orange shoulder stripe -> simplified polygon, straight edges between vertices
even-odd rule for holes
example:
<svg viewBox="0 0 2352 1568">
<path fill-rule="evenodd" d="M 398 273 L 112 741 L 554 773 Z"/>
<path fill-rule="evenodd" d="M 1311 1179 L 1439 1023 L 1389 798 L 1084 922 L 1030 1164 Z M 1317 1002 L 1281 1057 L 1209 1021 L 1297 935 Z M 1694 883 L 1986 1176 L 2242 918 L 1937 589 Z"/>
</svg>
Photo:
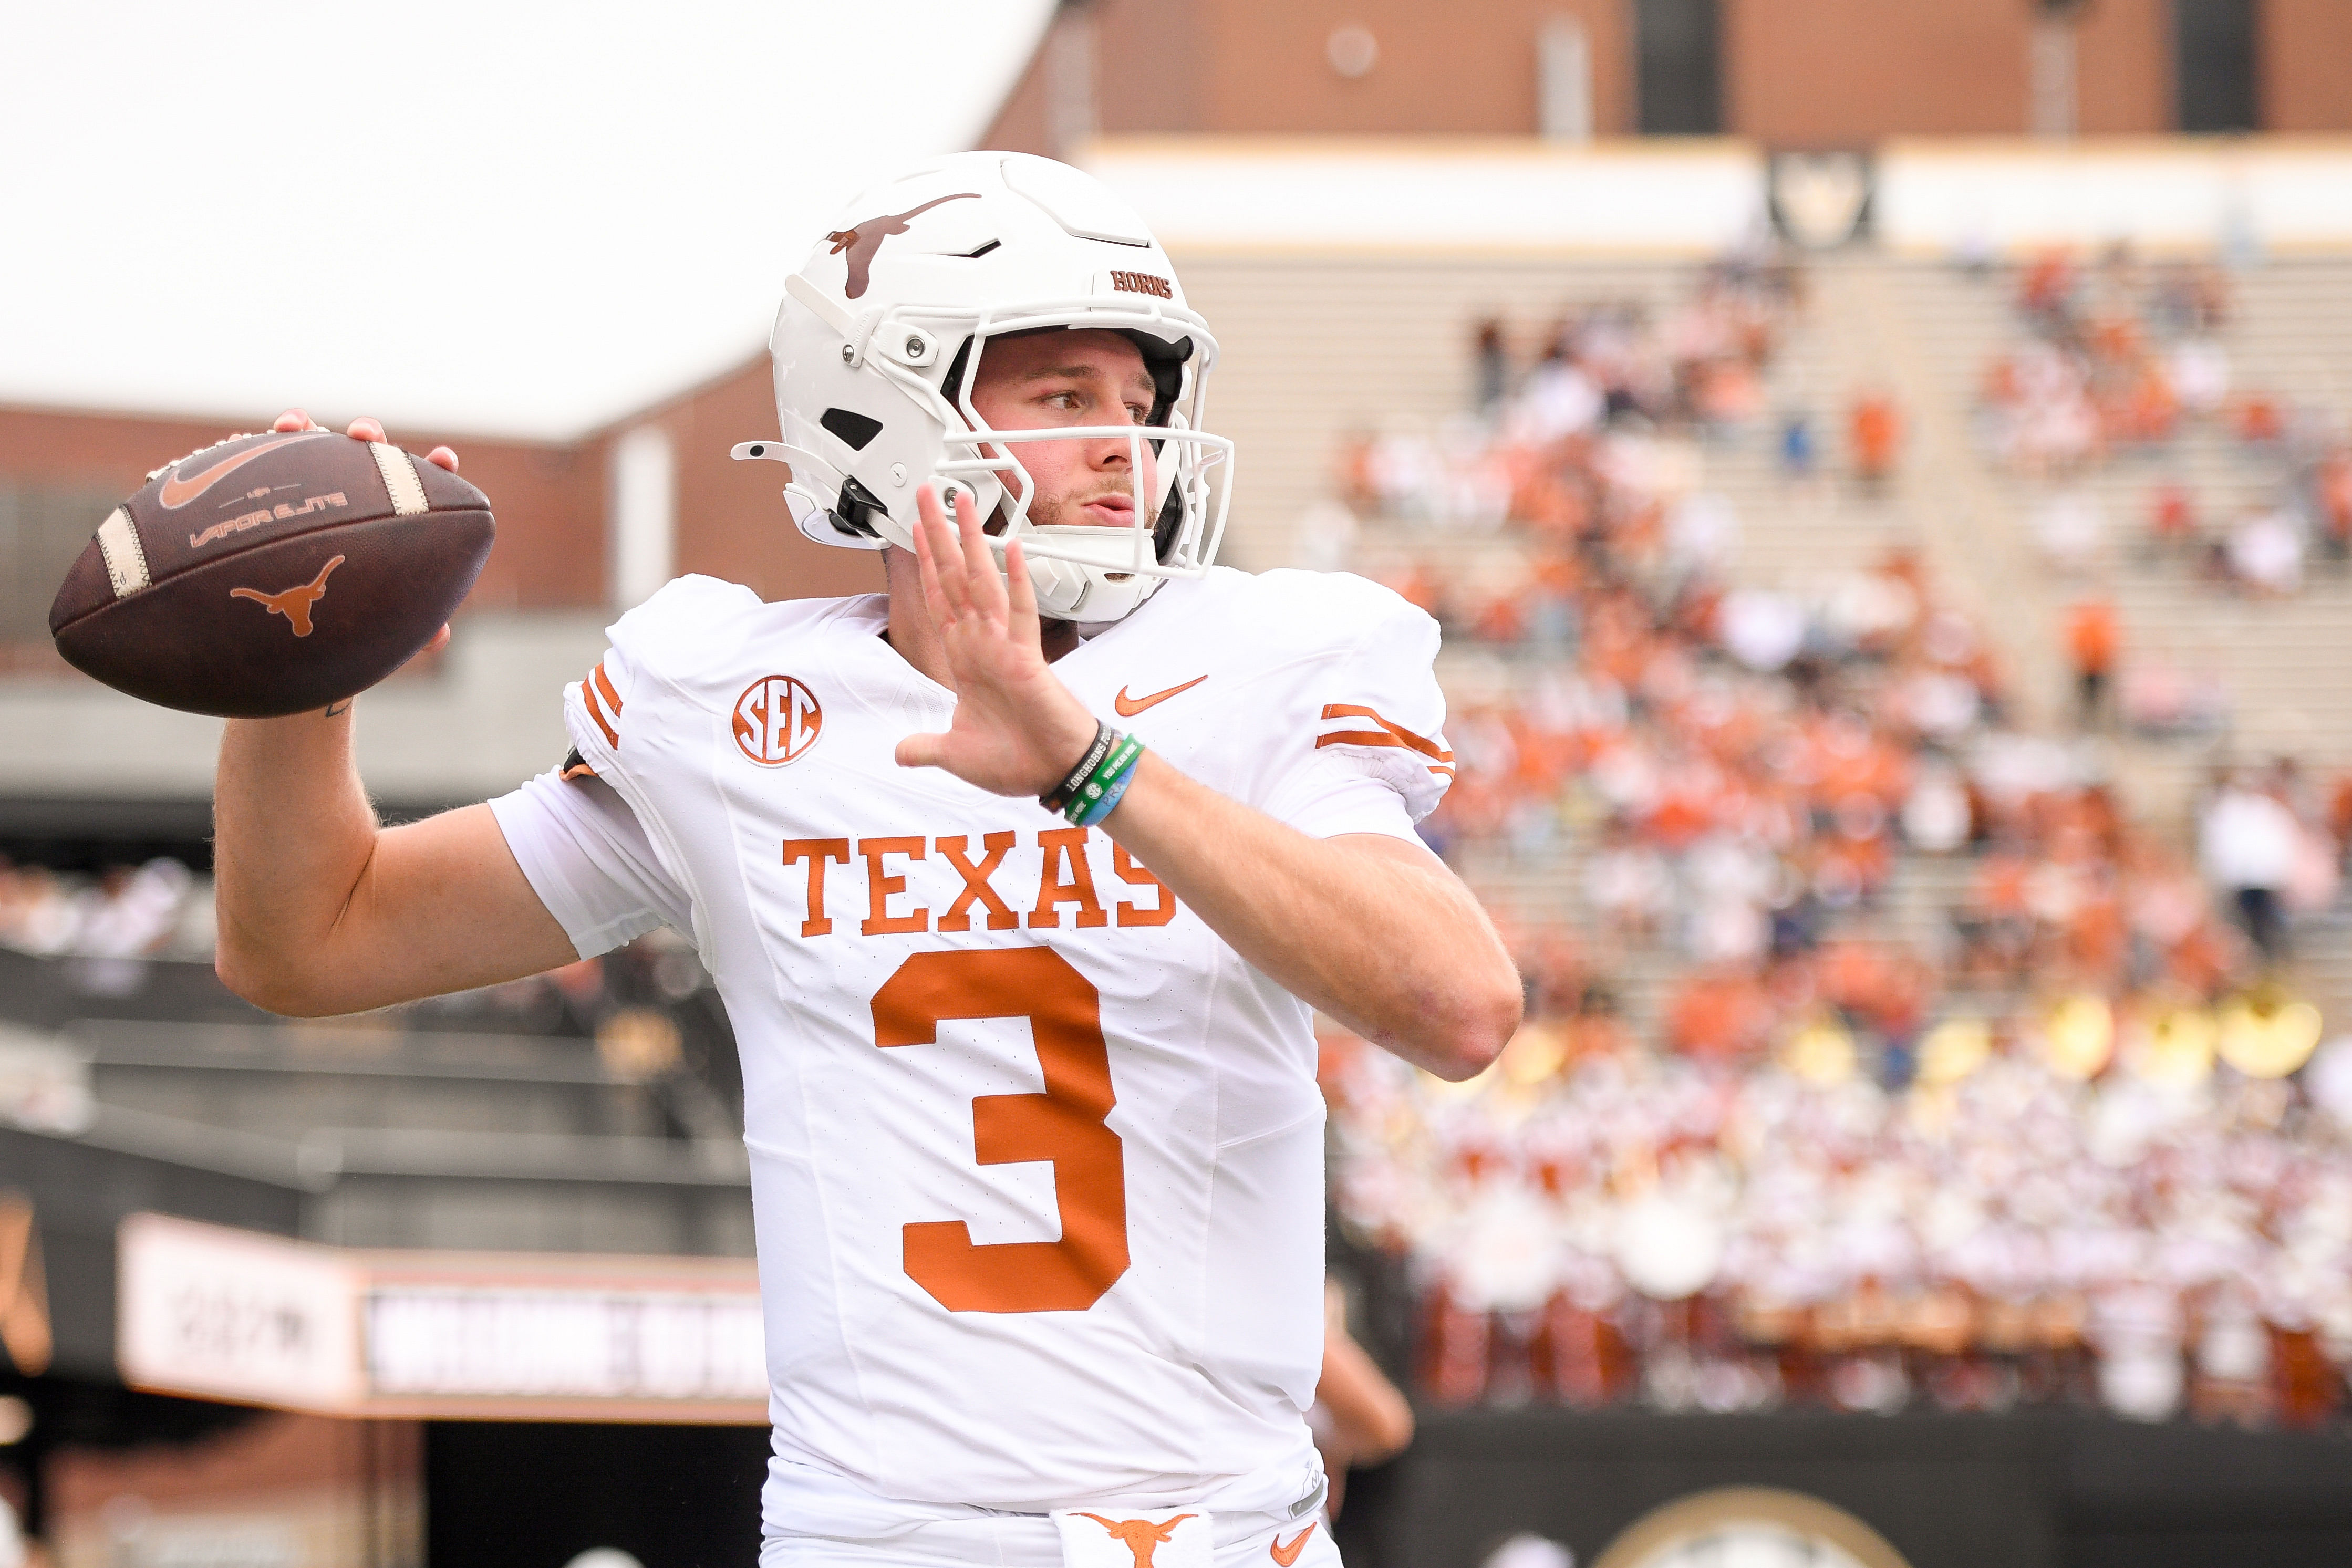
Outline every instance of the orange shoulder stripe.
<svg viewBox="0 0 2352 1568">
<path fill-rule="evenodd" d="M 609 706 L 611 713 L 616 719 L 623 712 L 624 704 L 609 679 L 601 660 L 592 669 L 592 677 Z"/>
<path fill-rule="evenodd" d="M 584 677 L 580 685 L 585 709 L 605 737 L 609 744 L 616 747 L 620 744 L 617 730 L 600 707 L 594 675 L 601 674 L 601 664 L 590 677 Z"/>
<path fill-rule="evenodd" d="M 1410 748 L 1435 760 L 1449 763 L 1454 760 L 1453 753 L 1428 738 L 1392 722 L 1365 705 L 1328 704 L 1321 710 L 1321 719 L 1359 718 L 1369 719 L 1381 727 L 1377 731 L 1356 730 L 1336 732 L 1318 737 L 1317 748 L 1335 745 L 1351 745 Z"/>
</svg>

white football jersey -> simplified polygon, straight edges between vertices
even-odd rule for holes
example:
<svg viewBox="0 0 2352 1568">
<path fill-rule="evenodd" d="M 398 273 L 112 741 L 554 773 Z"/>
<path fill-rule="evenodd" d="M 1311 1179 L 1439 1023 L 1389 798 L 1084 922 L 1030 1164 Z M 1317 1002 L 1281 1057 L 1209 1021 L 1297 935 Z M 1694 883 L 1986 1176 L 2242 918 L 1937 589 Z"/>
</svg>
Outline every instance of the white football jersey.
<svg viewBox="0 0 2352 1568">
<path fill-rule="evenodd" d="M 565 698 L 572 740 L 642 832 L 565 829 L 586 846 L 569 859 L 549 848 L 551 823 L 598 786 L 541 780 L 494 804 L 528 876 L 585 952 L 625 939 L 658 915 L 688 928 L 726 1002 L 741 1053 L 777 1458 L 767 1497 L 770 1533 L 840 1531 L 821 1495 L 1033 1512 L 1099 1504 L 1283 1509 L 1314 1487 L 1318 1468 L 1302 1416 L 1318 1382 L 1322 1333 L 1323 1117 L 1308 1009 L 1244 961 L 1107 833 L 892 758 L 902 737 L 948 727 L 955 699 L 888 646 L 882 597 L 763 603 L 743 587 L 683 578 L 613 626 L 611 651 Z M 1178 582 L 1053 665 L 1084 704 L 1194 779 L 1310 833 L 1411 833 L 1450 779 L 1432 620 L 1387 591 L 1351 576 L 1219 570 Z"/>
</svg>

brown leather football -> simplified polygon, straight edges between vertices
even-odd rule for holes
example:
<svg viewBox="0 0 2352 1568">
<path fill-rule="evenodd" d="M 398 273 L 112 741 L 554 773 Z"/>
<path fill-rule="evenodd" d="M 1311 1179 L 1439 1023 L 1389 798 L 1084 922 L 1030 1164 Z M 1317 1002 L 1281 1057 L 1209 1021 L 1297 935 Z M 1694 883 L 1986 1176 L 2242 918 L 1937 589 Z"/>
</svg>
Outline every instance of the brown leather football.
<svg viewBox="0 0 2352 1568">
<path fill-rule="evenodd" d="M 175 709 L 224 716 L 268 718 L 324 707 L 372 686 L 423 649 L 467 595 L 491 549 L 495 525 L 484 494 L 454 474 L 393 446 L 319 430 L 236 436 L 167 465 L 105 519 L 68 575 L 53 603 L 48 624 L 62 655 L 76 667 L 118 690 Z"/>
</svg>

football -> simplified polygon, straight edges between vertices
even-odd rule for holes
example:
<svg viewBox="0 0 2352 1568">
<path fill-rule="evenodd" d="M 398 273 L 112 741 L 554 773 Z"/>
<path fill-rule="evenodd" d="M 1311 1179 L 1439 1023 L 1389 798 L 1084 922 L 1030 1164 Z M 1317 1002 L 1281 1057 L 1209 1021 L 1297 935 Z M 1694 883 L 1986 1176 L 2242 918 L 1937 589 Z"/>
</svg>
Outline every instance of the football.
<svg viewBox="0 0 2352 1568">
<path fill-rule="evenodd" d="M 456 475 L 395 446 L 318 429 L 235 436 L 154 471 L 148 485 L 110 513 L 68 574 L 52 604 L 48 626 L 61 653 L 74 667 L 122 692 L 172 708 L 220 716 L 269 718 L 323 707 L 372 686 L 422 650 L 466 597 L 493 546 L 494 523 L 486 496 Z"/>
</svg>

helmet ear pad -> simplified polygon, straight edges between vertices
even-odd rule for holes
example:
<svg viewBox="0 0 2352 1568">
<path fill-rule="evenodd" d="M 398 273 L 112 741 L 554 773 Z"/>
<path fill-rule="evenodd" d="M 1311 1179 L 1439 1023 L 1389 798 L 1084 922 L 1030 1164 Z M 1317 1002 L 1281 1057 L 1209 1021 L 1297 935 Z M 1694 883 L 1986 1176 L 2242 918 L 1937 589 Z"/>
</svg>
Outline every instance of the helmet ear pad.
<svg viewBox="0 0 2352 1568">
<path fill-rule="evenodd" d="M 1153 527 L 1155 558 L 1164 565 L 1169 559 L 1177 539 L 1183 517 L 1183 500 L 1181 484 L 1167 483 L 1165 499 Z"/>
<path fill-rule="evenodd" d="M 1155 384 L 1155 402 L 1147 423 L 1162 425 L 1182 392 L 1183 368 L 1193 353 L 1193 341 L 1188 337 L 1172 343 L 1135 329 L 1119 329 L 1121 334 L 1136 348 Z"/>
</svg>

